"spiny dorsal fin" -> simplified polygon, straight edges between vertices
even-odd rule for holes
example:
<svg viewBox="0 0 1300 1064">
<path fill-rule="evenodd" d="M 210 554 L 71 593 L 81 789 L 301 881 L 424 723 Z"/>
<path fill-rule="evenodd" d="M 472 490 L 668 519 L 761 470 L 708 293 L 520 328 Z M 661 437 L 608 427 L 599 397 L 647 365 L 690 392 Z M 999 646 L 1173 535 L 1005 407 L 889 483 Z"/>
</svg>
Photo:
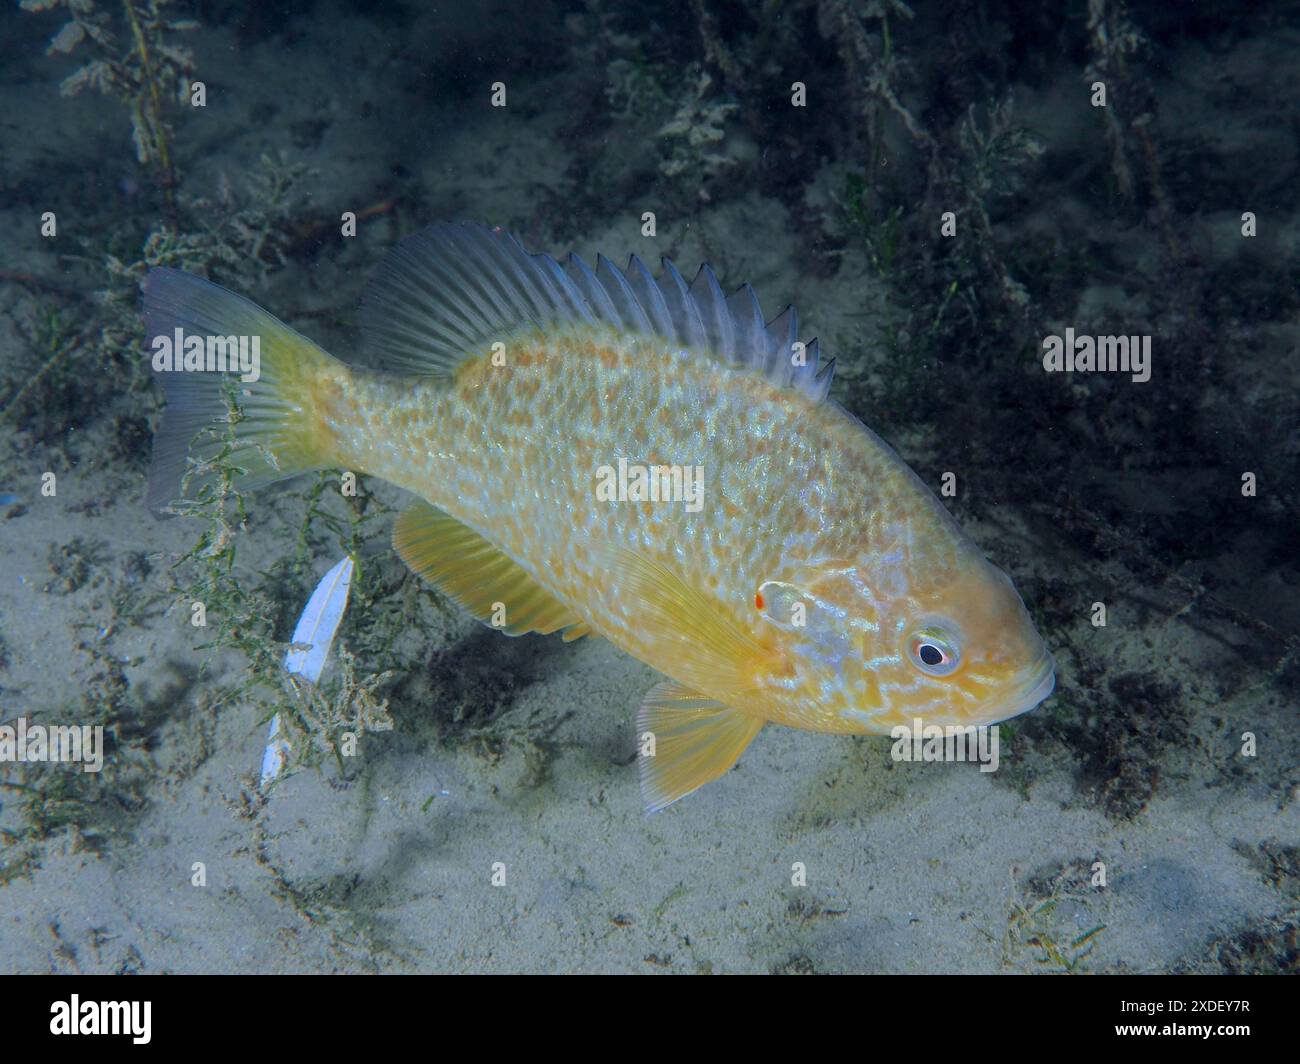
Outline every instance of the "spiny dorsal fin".
<svg viewBox="0 0 1300 1064">
<path fill-rule="evenodd" d="M 618 331 L 658 337 L 695 354 L 732 366 L 747 367 L 780 385 L 794 387 L 818 401 L 828 394 L 834 361 L 820 366 L 816 340 L 806 346 L 802 366 L 794 363 L 798 319 L 792 306 L 766 325 L 751 287 L 747 285 L 725 298 L 711 269 L 703 264 L 689 287 L 666 257 L 658 281 L 635 254 L 624 271 L 600 255 L 594 271 L 572 252 L 562 266 L 547 254 L 529 254 L 511 233 L 471 223 L 440 223 L 404 240 L 388 254 L 368 286 L 362 310 L 367 343 L 388 370 L 430 376 L 449 376 L 459 361 L 482 354 L 489 345 L 527 328 L 585 323 L 606 325 Z"/>
<path fill-rule="evenodd" d="M 413 571 L 445 593 L 483 623 L 492 624 L 494 603 L 503 603 L 505 624 L 497 629 L 513 636 L 535 631 L 546 635 L 563 628 L 566 643 L 589 633 L 586 623 L 544 589 L 519 565 L 472 529 L 421 500 L 400 514 L 394 526 L 393 545 L 402 559 Z"/>
</svg>

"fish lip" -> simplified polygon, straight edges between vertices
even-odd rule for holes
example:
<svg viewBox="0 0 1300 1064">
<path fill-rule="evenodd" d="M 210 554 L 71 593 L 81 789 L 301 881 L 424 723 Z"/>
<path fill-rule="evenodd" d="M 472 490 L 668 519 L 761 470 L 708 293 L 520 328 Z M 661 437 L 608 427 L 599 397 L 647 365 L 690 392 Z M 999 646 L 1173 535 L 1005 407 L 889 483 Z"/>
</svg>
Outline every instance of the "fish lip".
<svg viewBox="0 0 1300 1064">
<path fill-rule="evenodd" d="M 1029 674 L 1029 679 L 1020 687 L 1010 703 L 1010 708 L 1001 719 L 1009 719 L 1030 711 L 1051 695 L 1055 687 L 1055 663 L 1050 653 L 1045 653 Z"/>
</svg>

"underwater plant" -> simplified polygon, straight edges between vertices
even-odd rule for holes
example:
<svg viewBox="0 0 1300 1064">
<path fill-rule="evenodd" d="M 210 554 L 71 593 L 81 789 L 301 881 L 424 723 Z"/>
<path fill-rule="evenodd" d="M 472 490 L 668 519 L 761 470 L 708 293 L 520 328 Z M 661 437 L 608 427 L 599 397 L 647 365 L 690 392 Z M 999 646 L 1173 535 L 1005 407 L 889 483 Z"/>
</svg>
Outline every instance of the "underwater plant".
<svg viewBox="0 0 1300 1064">
<path fill-rule="evenodd" d="M 91 57 L 61 84 L 63 93 L 70 96 L 89 89 L 120 99 L 130 108 L 133 140 L 138 161 L 150 169 L 170 213 L 175 207 L 176 176 L 170 107 L 186 98 L 195 67 L 192 52 L 168 39 L 171 33 L 196 29 L 198 24 L 191 20 L 169 18 L 164 12 L 172 0 L 121 0 L 121 20 L 126 28 L 116 27 L 110 15 L 96 7 L 96 0 L 21 0 L 21 8 L 34 13 L 63 8 L 69 18 L 50 42 L 48 53 L 69 54 L 84 44 Z M 119 43 L 125 35 L 128 44 Z"/>
<path fill-rule="evenodd" d="M 309 649 L 297 641 L 304 624 L 288 643 L 275 637 L 281 600 L 274 573 L 256 583 L 237 569 L 237 538 L 248 514 L 236 481 L 247 471 L 234 451 L 235 427 L 246 418 L 232 390 L 228 389 L 225 423 L 203 432 L 218 444 L 214 453 L 189 467 L 185 482 L 197 485 L 192 497 L 169 508 L 172 513 L 201 520 L 204 526 L 193 546 L 173 562 L 175 601 L 200 618 L 212 635 L 196 649 L 211 651 L 233 649 L 242 656 L 246 667 L 240 682 L 223 686 L 215 704 L 236 700 L 257 705 L 264 722 L 277 721 L 270 740 L 279 748 L 279 760 L 267 783 L 284 768 L 319 764 L 323 754 L 331 754 L 343 769 L 341 745 L 345 734 L 391 730 L 392 721 L 378 692 L 392 679 L 392 671 L 361 672 L 346 645 L 339 648 L 335 681 L 327 686 L 319 683 L 335 628 L 308 663 Z M 358 553 L 376 515 L 362 507 L 351 507 L 345 525 L 319 508 L 321 481 L 306 491 L 301 544 L 308 525 L 319 522 L 338 531 L 340 544 Z M 284 564 L 294 567 L 292 555 Z"/>
<path fill-rule="evenodd" d="M 657 135 L 664 147 L 664 157 L 660 164 L 660 171 L 665 177 L 693 190 L 699 199 L 706 201 L 710 198 L 710 185 L 736 165 L 735 159 L 717 150 L 724 140 L 726 119 L 739 109 L 737 104 L 720 100 L 713 97 L 713 80 L 707 71 L 699 70 L 685 77 L 687 86 L 672 118 L 659 129 Z"/>
<path fill-rule="evenodd" d="M 38 283 L 39 296 L 23 329 L 33 356 L 31 364 L 18 363 L 20 378 L 9 383 L 0 400 L 0 424 L 10 419 L 37 438 L 44 438 L 71 419 L 88 422 L 106 410 L 108 397 L 121 389 L 140 396 L 149 390 L 148 361 L 136 356 L 144 339 L 139 310 L 141 285 L 149 269 L 160 266 L 178 268 L 250 287 L 264 282 L 270 273 L 286 264 L 292 239 L 292 220 L 301 206 L 303 181 L 311 171 L 286 155 L 263 154 L 237 185 L 220 175 L 215 192 L 209 196 L 177 192 L 175 222 L 157 222 L 140 243 L 135 220 L 111 218 L 103 230 L 92 233 L 72 261 L 96 272 L 98 287 L 78 299 L 75 312 L 65 306 L 69 299 L 56 287 Z M 112 372 L 85 373 L 86 366 L 110 367 Z"/>
</svg>

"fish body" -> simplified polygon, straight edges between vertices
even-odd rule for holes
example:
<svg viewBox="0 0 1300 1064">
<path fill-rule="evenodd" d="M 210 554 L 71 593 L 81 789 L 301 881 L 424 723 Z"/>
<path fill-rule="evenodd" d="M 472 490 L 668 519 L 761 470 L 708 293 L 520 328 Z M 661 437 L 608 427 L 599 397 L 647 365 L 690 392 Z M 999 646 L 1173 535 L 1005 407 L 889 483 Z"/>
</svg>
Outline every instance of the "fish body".
<svg viewBox="0 0 1300 1064">
<path fill-rule="evenodd" d="M 643 790 L 648 808 L 659 809 L 727 770 L 766 721 L 831 734 L 882 734 L 901 724 L 988 724 L 1031 708 L 1052 690 L 1053 664 L 1009 580 L 986 560 L 934 496 L 889 446 L 826 397 L 830 374 L 813 344 L 799 343 L 793 309 L 766 325 L 747 286 L 727 300 L 706 266 L 689 287 L 669 262 L 657 282 L 634 257 L 627 270 L 527 254 L 509 235 L 477 226 L 435 226 L 398 246 L 373 281 L 365 303 L 366 327 L 385 370 L 347 367 L 242 298 L 176 271 L 154 271 L 145 286 L 149 336 L 256 334 L 265 366 L 260 380 L 244 386 L 238 433 L 255 482 L 318 467 L 342 467 L 389 481 L 419 498 L 397 521 L 393 542 L 406 563 L 482 619 L 511 634 L 533 631 L 601 636 L 669 678 L 649 693 L 638 716 Z M 195 429 L 221 416 L 211 375 L 162 374 L 177 413 L 159 435 L 151 502 L 166 504 Z"/>
</svg>

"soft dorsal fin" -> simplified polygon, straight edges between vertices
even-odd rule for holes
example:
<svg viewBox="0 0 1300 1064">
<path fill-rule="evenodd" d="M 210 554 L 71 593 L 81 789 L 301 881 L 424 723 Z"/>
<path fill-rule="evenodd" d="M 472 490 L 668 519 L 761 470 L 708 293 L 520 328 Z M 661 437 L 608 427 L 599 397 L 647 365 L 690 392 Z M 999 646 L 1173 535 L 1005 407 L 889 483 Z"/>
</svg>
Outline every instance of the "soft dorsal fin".
<svg viewBox="0 0 1300 1064">
<path fill-rule="evenodd" d="M 394 526 L 393 545 L 404 562 L 418 575 L 430 582 L 485 624 L 492 624 L 494 603 L 503 603 L 505 624 L 497 629 L 511 636 L 532 632 L 547 634 L 563 629 L 566 643 L 591 632 L 586 623 L 539 585 L 523 568 L 472 529 L 422 500 L 400 514 Z"/>
<path fill-rule="evenodd" d="M 657 281 L 635 254 L 624 271 L 600 255 L 594 271 L 573 252 L 562 266 L 548 255 L 528 253 L 511 233 L 471 223 L 441 223 L 405 239 L 388 254 L 368 286 L 361 311 L 367 342 L 386 370 L 429 376 L 449 376 L 459 361 L 482 354 L 488 345 L 528 328 L 575 324 L 604 325 L 621 332 L 657 337 L 694 354 L 732 366 L 747 367 L 781 385 L 796 388 L 818 401 L 828 394 L 834 363 L 821 364 L 816 340 L 806 345 L 796 365 L 797 317 L 793 306 L 765 325 L 753 290 L 746 284 L 728 299 L 708 265 L 702 265 L 690 286 L 666 257 Z"/>
</svg>

